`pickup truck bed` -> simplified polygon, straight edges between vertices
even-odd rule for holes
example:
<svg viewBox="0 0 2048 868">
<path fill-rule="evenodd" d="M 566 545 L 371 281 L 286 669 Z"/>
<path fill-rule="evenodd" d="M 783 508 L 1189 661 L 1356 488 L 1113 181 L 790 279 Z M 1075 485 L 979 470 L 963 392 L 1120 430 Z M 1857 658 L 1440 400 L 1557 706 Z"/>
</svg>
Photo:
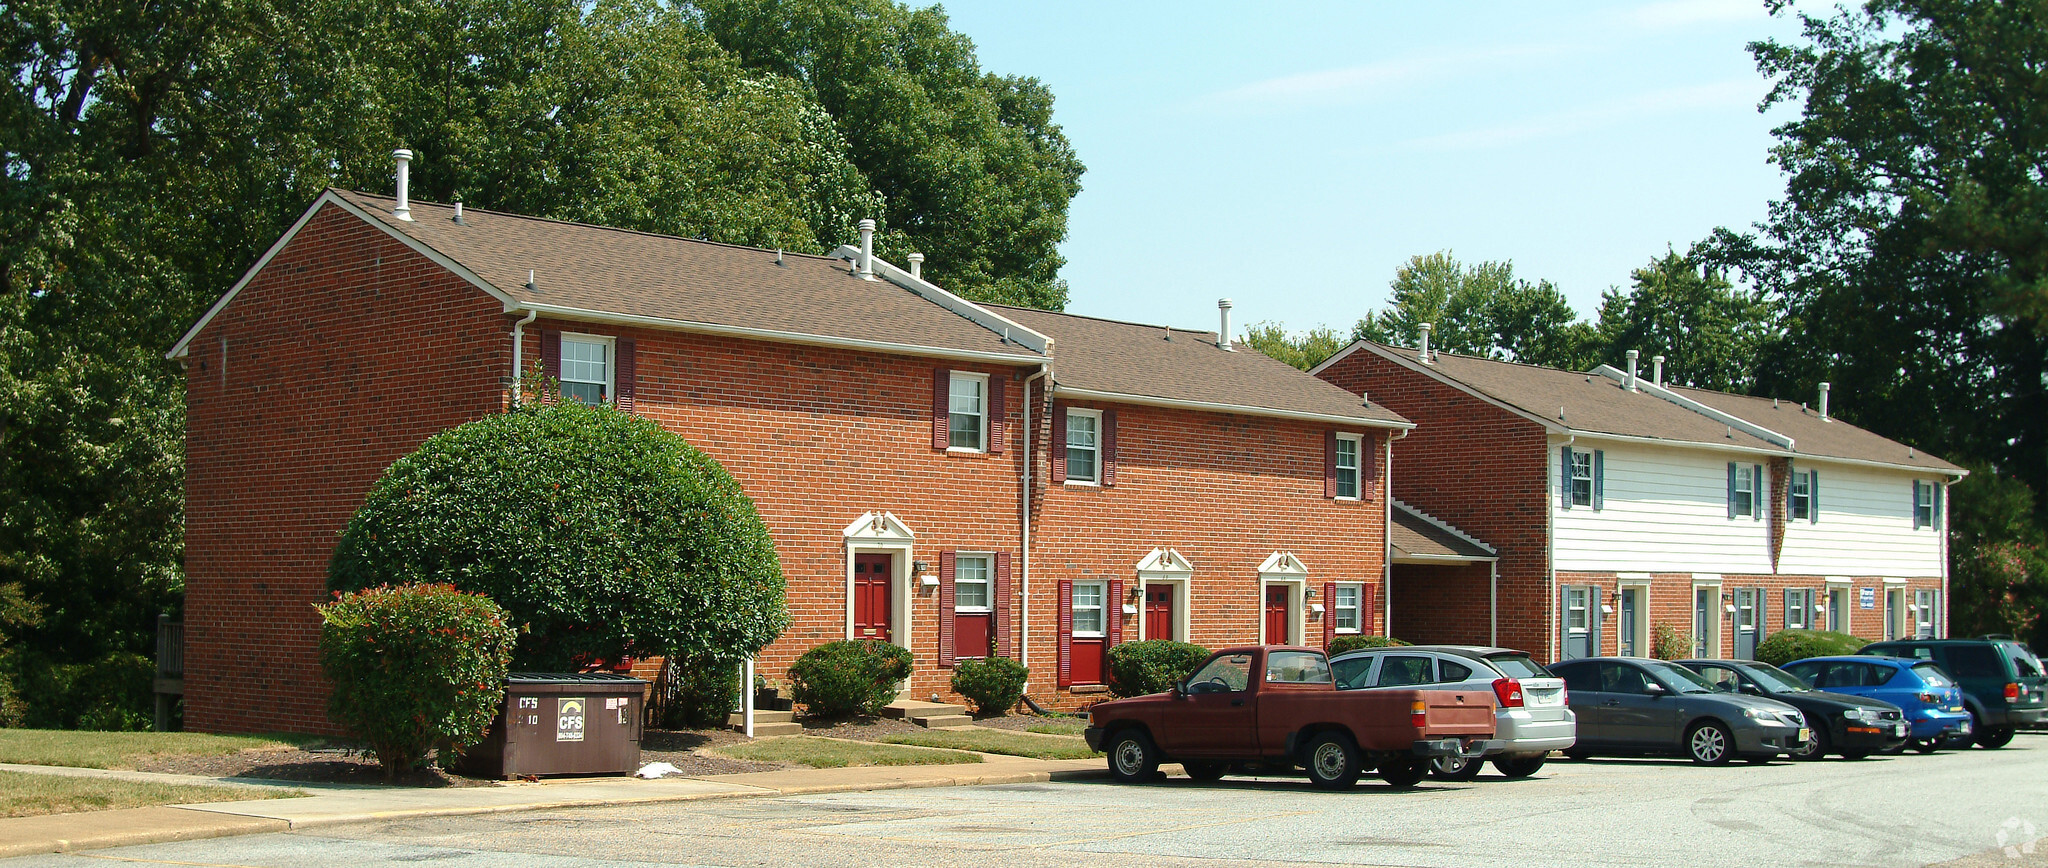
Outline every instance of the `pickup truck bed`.
<svg viewBox="0 0 2048 868">
<path fill-rule="evenodd" d="M 1100 703 L 1092 708 L 1086 736 L 1092 748 L 1107 751 L 1111 774 L 1122 782 L 1152 779 L 1161 762 L 1180 762 L 1192 778 L 1213 779 L 1238 766 L 1306 767 L 1313 782 L 1328 788 L 1350 787 L 1365 769 L 1374 768 L 1390 785 L 1411 786 L 1425 774 L 1427 758 L 1448 755 L 1479 756 L 1503 747 L 1494 741 L 1495 711 L 1492 691 L 1432 689 L 1361 691 L 1337 691 L 1323 652 L 1310 647 L 1265 646 L 1220 650 L 1183 683 L 1166 693 Z"/>
</svg>

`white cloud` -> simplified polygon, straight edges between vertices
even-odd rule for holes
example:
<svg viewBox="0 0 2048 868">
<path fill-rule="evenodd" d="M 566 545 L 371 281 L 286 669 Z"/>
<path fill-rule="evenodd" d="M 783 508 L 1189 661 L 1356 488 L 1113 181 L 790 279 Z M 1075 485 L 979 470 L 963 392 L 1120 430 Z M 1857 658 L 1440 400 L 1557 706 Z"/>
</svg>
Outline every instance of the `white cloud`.
<svg viewBox="0 0 2048 868">
<path fill-rule="evenodd" d="M 1561 47 L 1536 45 L 1477 51 L 1463 48 L 1447 48 L 1434 53 L 1417 54 L 1349 67 L 1276 77 L 1219 91 L 1200 98 L 1203 102 L 1255 107 L 1288 107 L 1352 103 L 1391 93 L 1396 87 L 1422 80 L 1447 80 L 1479 73 L 1504 61 L 1562 53 Z"/>
<path fill-rule="evenodd" d="M 1768 90 L 1768 82 L 1746 78 L 1717 83 L 1659 90 L 1503 124 L 1407 140 L 1401 146 L 1413 150 L 1483 150 L 1543 138 L 1571 134 L 1645 116 L 1703 110 L 1754 107 Z"/>
<path fill-rule="evenodd" d="M 1770 17 L 1761 0 L 1662 0 L 1620 11 L 1620 16 L 1623 22 L 1638 28 L 1653 30 L 1662 30 L 1723 23 L 1761 21 Z"/>
</svg>

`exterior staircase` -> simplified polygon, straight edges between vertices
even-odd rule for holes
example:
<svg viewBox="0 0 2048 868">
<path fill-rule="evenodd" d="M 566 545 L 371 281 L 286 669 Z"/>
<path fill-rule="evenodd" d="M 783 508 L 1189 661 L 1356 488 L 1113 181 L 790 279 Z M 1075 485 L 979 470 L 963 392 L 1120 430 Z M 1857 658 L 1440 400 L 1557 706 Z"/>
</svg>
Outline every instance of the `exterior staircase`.
<svg viewBox="0 0 2048 868">
<path fill-rule="evenodd" d="M 925 728 L 940 728 L 972 725 L 972 720 L 963 706 L 899 698 L 881 710 L 884 717 L 906 719 L 912 723 Z"/>
<path fill-rule="evenodd" d="M 804 730 L 802 725 L 793 721 L 793 712 L 789 710 L 768 710 L 757 708 L 754 713 L 756 738 L 774 736 L 803 734 Z M 745 723 L 743 714 L 735 712 L 728 715 L 727 725 L 731 728 L 738 731 L 744 731 Z"/>
</svg>

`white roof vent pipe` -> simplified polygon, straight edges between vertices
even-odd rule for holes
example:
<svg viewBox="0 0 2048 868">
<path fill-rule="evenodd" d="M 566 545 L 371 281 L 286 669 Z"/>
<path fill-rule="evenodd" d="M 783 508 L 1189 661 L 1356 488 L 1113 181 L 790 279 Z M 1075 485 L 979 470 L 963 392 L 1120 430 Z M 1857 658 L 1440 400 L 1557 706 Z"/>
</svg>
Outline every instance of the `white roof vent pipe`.
<svg viewBox="0 0 2048 868">
<path fill-rule="evenodd" d="M 1638 391 L 1637 378 L 1639 351 L 1635 349 L 1630 349 L 1625 352 L 1627 366 L 1626 379 L 1626 388 L 1632 392 Z"/>
<path fill-rule="evenodd" d="M 910 266 L 910 274 L 913 279 L 921 279 L 921 271 L 922 265 L 925 260 L 924 254 L 915 252 L 908 254 L 906 258 Z"/>
<path fill-rule="evenodd" d="M 1666 357 L 1660 354 L 1652 357 L 1653 375 L 1653 384 L 1661 388 L 1663 385 L 1663 367 Z"/>
<path fill-rule="evenodd" d="M 1829 403 L 1830 383 L 1822 381 L 1819 385 L 1818 406 L 1818 411 L 1820 418 L 1824 421 L 1829 420 Z"/>
<path fill-rule="evenodd" d="M 857 263 L 857 274 L 864 279 L 872 279 L 873 272 L 872 265 L 872 258 L 873 236 L 877 223 L 872 219 L 862 219 L 858 225 L 860 241 L 860 245 Z"/>
<path fill-rule="evenodd" d="M 411 150 L 402 148 L 394 151 L 393 156 L 396 162 L 396 191 L 393 212 L 396 219 L 409 221 L 413 219 L 409 212 L 409 163 L 414 155 Z"/>
<path fill-rule="evenodd" d="M 1433 323 L 1425 322 L 1419 325 L 1420 338 L 1419 351 L 1419 361 L 1426 366 L 1432 364 L 1430 344 L 1433 327 Z"/>
<path fill-rule="evenodd" d="M 1218 347 L 1226 351 L 1234 351 L 1232 344 L 1230 314 L 1233 304 L 1232 300 L 1228 298 L 1223 298 L 1218 300 L 1220 323 L 1218 335 Z"/>
</svg>

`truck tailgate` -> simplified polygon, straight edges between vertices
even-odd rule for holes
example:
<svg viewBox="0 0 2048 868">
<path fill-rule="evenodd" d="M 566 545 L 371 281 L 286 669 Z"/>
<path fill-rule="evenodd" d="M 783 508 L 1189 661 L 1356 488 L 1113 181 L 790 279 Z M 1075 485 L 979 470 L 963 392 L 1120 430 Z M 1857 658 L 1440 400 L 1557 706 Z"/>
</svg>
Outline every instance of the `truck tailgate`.
<svg viewBox="0 0 2048 868">
<path fill-rule="evenodd" d="M 1491 738 L 1496 732 L 1496 711 L 1494 697 L 1490 691 L 1446 690 L 1423 690 L 1417 692 L 1427 708 L 1425 731 L 1417 738 Z"/>
</svg>

